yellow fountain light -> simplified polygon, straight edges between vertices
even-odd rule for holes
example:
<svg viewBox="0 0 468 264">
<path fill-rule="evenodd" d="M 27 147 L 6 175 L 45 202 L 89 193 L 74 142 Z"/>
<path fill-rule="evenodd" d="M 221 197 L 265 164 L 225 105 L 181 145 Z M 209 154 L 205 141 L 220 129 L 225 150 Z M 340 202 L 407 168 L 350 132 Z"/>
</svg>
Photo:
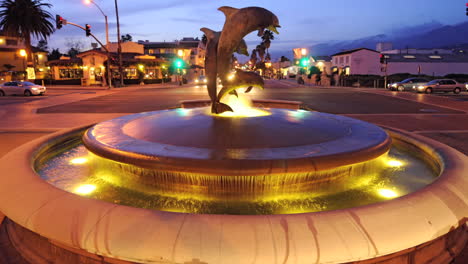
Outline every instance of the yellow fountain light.
<svg viewBox="0 0 468 264">
<path fill-rule="evenodd" d="M 91 184 L 84 184 L 75 188 L 73 192 L 80 195 L 86 195 L 90 194 L 96 190 L 96 186 Z"/>
<path fill-rule="evenodd" d="M 236 79 L 235 78 L 235 74 L 229 74 L 231 75 L 227 75 L 229 76 L 227 77 L 229 81 Z"/>
<path fill-rule="evenodd" d="M 395 159 L 390 159 L 386 161 L 386 164 L 390 167 L 399 168 L 403 166 L 404 164 L 403 162 Z"/>
<path fill-rule="evenodd" d="M 84 157 L 78 157 L 80 158 L 75 158 L 71 160 L 70 159 L 70 164 L 77 165 L 79 165 L 84 164 L 88 162 L 88 158 Z"/>
<path fill-rule="evenodd" d="M 398 197 L 398 193 L 392 190 L 388 189 L 378 189 L 377 191 L 379 195 L 385 198 L 389 199 Z"/>
<path fill-rule="evenodd" d="M 224 97 L 222 101 L 226 104 L 230 106 L 234 111 L 232 112 L 228 111 L 216 116 L 229 117 L 249 117 L 266 116 L 272 114 L 262 109 L 252 107 L 252 104 L 249 98 L 242 94 L 238 94 L 239 97 L 232 95 Z"/>
</svg>

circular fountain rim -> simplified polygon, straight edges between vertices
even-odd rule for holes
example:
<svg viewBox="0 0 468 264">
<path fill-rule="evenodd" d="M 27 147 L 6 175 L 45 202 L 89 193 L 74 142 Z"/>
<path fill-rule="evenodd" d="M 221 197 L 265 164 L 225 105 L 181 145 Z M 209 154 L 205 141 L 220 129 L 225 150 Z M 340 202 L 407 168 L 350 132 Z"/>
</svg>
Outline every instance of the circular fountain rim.
<svg viewBox="0 0 468 264">
<path fill-rule="evenodd" d="M 209 108 L 191 108 L 194 114 L 188 117 L 179 117 L 176 109 L 147 112 L 123 116 L 101 122 L 90 128 L 83 136 L 84 146 L 93 153 L 110 160 L 147 168 L 170 171 L 177 171 L 181 168 L 192 173 L 204 173 L 216 175 L 262 175 L 274 173 L 302 172 L 307 171 L 320 171 L 367 161 L 378 157 L 388 152 L 391 144 L 391 139 L 384 130 L 373 124 L 347 117 L 318 112 L 303 111 L 306 115 L 301 127 L 285 118 L 286 114 L 298 112 L 287 109 L 270 109 L 273 115 L 260 117 L 236 119 L 218 117 L 205 114 Z M 192 142 L 209 133 L 220 124 L 229 123 L 218 133 L 235 127 L 238 134 L 247 129 L 251 132 L 239 137 L 244 147 L 225 147 L 233 141 L 222 133 L 220 138 L 210 139 L 218 145 L 208 147 L 202 144 L 190 145 L 174 145 L 158 138 L 149 140 L 139 135 L 142 129 L 136 129 L 136 136 L 126 128 L 136 122 L 142 122 L 134 127 L 146 127 L 145 134 L 153 137 L 161 131 L 168 131 L 169 139 L 173 141 L 173 136 L 183 129 L 174 128 L 173 123 L 184 124 L 180 127 L 197 126 L 201 127 L 197 133 L 188 133 L 183 136 L 191 137 Z M 326 140 L 314 141 L 307 139 L 288 145 L 291 141 L 295 141 L 297 131 L 304 130 L 303 125 L 308 125 L 307 138 L 327 134 Z M 249 140 L 250 133 L 254 133 L 254 138 L 268 137 L 272 141 L 283 141 L 283 146 L 276 145 L 257 147 L 255 141 Z M 316 123 L 331 127 L 326 129 Z M 268 133 L 274 129 L 275 133 Z M 160 121 L 161 117 L 166 120 Z"/>
<path fill-rule="evenodd" d="M 0 168 L 14 177 L 0 177 L 0 211 L 18 224 L 32 231 L 64 245 L 85 250 L 92 253 L 132 261 L 149 261 L 160 255 L 175 261 L 197 258 L 204 260 L 216 258 L 223 244 L 219 242 L 221 235 L 233 250 L 225 250 L 220 253 L 228 259 L 243 260 L 256 256 L 261 262 L 270 263 L 273 257 L 284 254 L 289 243 L 282 243 L 285 236 L 310 247 L 295 248 L 299 260 L 315 259 L 318 248 L 317 242 L 320 246 L 320 260 L 327 262 L 347 262 L 378 257 L 411 248 L 442 236 L 461 224 L 468 211 L 468 181 L 462 177 L 468 168 L 468 161 L 465 155 L 436 141 L 401 131 L 391 131 L 392 136 L 418 147 L 440 163 L 443 170 L 439 178 L 432 184 L 417 192 L 390 201 L 342 210 L 291 215 L 248 216 L 240 215 L 201 215 L 165 212 L 128 207 L 90 199 L 65 192 L 42 180 L 33 170 L 34 161 L 41 148 L 52 145 L 59 138 L 75 135 L 86 127 L 81 127 L 57 132 L 21 146 L 0 159 Z M 184 245 L 192 244 L 207 248 L 204 256 L 194 256 L 192 250 L 184 251 Z M 261 254 L 255 253 L 261 245 L 255 244 L 253 235 L 262 237 L 263 244 L 276 243 L 276 251 L 269 247 L 261 247 Z M 202 235 L 204 244 L 197 245 Z M 185 241 L 177 246 L 178 238 Z M 336 249 L 343 253 L 337 256 Z M 218 252 L 214 256 L 207 252 Z M 455 208 L 449 204 L 459 204 Z M 138 242 L 139 248 L 133 247 Z"/>
</svg>

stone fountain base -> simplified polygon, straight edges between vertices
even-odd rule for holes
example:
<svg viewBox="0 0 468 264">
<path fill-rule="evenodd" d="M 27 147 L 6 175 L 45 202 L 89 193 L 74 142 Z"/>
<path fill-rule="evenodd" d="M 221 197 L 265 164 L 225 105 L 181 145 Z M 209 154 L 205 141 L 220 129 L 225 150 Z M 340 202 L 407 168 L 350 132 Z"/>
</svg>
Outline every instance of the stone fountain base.
<svg viewBox="0 0 468 264">
<path fill-rule="evenodd" d="M 441 174 L 435 182 L 419 191 L 393 200 L 349 209 L 288 215 L 211 215 L 165 212 L 129 207 L 86 198 L 59 189 L 42 180 L 34 170 L 35 165 L 43 159 L 45 153 L 51 153 L 77 141 L 85 128 L 81 127 L 60 132 L 41 138 L 22 146 L 0 159 L 0 170 L 8 175 L 0 178 L 0 211 L 8 217 L 3 223 L 4 233 L 8 233 L 8 241 L 28 262 L 36 264 L 47 263 L 106 263 L 275 263 L 406 263 L 410 264 L 449 263 L 461 251 L 467 240 L 465 223 L 468 212 L 468 182 L 466 178 L 468 163 L 466 156 L 438 142 L 419 136 L 400 131 L 387 130 L 394 143 L 418 150 L 421 155 L 437 164 L 441 169 Z"/>
</svg>

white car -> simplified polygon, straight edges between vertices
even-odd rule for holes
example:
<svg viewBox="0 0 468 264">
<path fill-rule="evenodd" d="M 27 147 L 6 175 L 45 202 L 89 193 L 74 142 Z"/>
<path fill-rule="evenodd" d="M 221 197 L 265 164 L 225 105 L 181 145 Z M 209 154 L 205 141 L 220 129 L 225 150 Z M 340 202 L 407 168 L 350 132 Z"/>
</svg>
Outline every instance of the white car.
<svg viewBox="0 0 468 264">
<path fill-rule="evenodd" d="M 13 81 L 12 82 L 8 82 L 4 83 L 0 86 L 0 96 L 11 95 L 22 95 L 26 96 L 37 95 L 42 95 L 46 93 L 46 87 L 29 82 Z"/>
</svg>

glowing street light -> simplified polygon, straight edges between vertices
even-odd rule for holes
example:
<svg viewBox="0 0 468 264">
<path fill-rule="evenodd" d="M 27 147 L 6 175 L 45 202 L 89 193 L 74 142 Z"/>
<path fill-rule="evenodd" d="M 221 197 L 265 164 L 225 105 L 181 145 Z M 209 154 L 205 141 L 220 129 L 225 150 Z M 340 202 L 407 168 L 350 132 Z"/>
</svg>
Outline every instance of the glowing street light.
<svg viewBox="0 0 468 264">
<path fill-rule="evenodd" d="M 302 48 L 301 50 L 301 54 L 302 56 L 306 56 L 307 54 L 307 49 L 306 48 Z"/>
<path fill-rule="evenodd" d="M 178 50 L 177 53 L 178 56 L 181 57 L 185 54 L 184 53 L 183 50 Z"/>
<path fill-rule="evenodd" d="M 26 72 L 26 61 L 27 53 L 25 49 L 21 49 L 19 50 L 19 54 L 22 58 L 23 56 L 23 67 Z"/>
<path fill-rule="evenodd" d="M 26 57 L 27 54 L 25 49 L 21 49 L 19 52 L 20 56 L 25 57 Z"/>
</svg>

